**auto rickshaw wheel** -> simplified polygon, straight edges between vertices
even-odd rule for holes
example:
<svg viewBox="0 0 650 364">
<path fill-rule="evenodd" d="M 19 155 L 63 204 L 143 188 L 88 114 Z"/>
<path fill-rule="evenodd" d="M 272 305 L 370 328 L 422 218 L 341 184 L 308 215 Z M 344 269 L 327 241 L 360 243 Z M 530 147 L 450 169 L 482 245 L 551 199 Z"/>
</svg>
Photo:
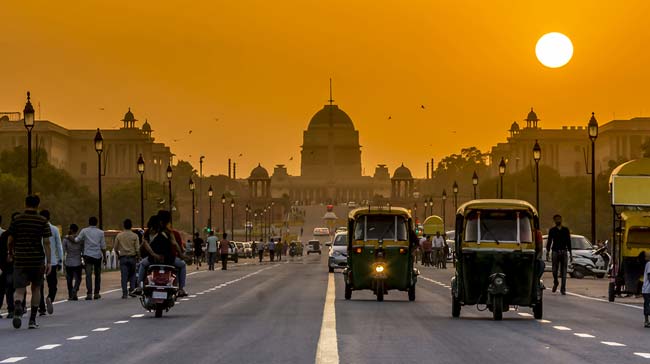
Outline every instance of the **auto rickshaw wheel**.
<svg viewBox="0 0 650 364">
<path fill-rule="evenodd" d="M 384 298 L 384 287 L 383 282 L 382 280 L 378 280 L 376 284 L 376 292 L 377 300 L 378 302 L 382 302 Z"/>
<path fill-rule="evenodd" d="M 493 297 L 493 320 L 498 321 L 502 320 L 503 312 L 503 297 L 500 295 L 496 295 L 494 296 Z"/>
<path fill-rule="evenodd" d="M 409 301 L 415 301 L 416 298 L 415 285 L 412 285 L 408 290 L 408 297 Z"/>
<path fill-rule="evenodd" d="M 610 282 L 608 288 L 608 298 L 609 302 L 614 302 L 615 300 L 615 291 L 616 287 L 615 286 L 615 282 Z"/>
<path fill-rule="evenodd" d="M 460 300 L 453 296 L 453 293 L 452 296 L 452 317 L 456 318 L 460 317 L 461 309 L 461 307 Z"/>
<path fill-rule="evenodd" d="M 329 267 L 329 273 L 334 273 L 334 268 L 333 267 Z"/>
<path fill-rule="evenodd" d="M 543 300 L 541 300 L 533 306 L 533 310 L 534 318 L 538 320 L 541 320 L 543 317 Z"/>
<path fill-rule="evenodd" d="M 158 318 L 162 317 L 163 315 L 163 309 L 158 307 L 156 307 L 155 312 L 155 317 Z"/>
<path fill-rule="evenodd" d="M 351 285 L 346 284 L 345 287 L 345 298 L 346 300 L 350 300 L 352 295 L 352 290 L 350 286 Z"/>
</svg>

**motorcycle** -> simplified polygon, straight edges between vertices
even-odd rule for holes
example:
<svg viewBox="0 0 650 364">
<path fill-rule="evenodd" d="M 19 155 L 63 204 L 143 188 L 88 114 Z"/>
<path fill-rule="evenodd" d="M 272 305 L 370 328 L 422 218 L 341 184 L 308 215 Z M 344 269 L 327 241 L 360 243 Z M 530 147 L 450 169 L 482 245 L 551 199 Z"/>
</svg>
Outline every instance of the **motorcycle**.
<svg viewBox="0 0 650 364">
<path fill-rule="evenodd" d="M 608 251 L 607 244 L 604 246 L 587 253 L 577 253 L 573 255 L 573 259 L 570 263 L 569 269 L 571 277 L 581 279 L 587 276 L 594 276 L 598 278 L 604 278 L 608 271 L 611 260 L 611 256 Z"/>
<path fill-rule="evenodd" d="M 293 257 L 297 255 L 297 249 L 296 244 L 292 243 L 290 246 L 289 253 L 290 257 Z"/>
<path fill-rule="evenodd" d="M 154 311 L 157 318 L 162 317 L 163 311 L 168 312 L 170 308 L 174 306 L 178 292 L 178 287 L 175 267 L 166 265 L 151 265 L 148 268 L 142 283 L 143 285 L 143 292 L 140 298 L 141 303 L 143 307 L 150 312 Z"/>
</svg>

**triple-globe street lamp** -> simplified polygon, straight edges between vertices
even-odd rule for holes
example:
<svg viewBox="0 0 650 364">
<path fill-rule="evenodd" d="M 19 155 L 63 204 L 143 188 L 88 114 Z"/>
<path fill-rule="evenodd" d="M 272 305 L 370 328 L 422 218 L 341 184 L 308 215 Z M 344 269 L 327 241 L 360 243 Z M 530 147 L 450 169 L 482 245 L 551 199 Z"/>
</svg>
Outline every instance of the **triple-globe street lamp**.
<svg viewBox="0 0 650 364">
<path fill-rule="evenodd" d="M 137 163 L 137 170 L 140 175 L 140 218 L 141 226 L 144 230 L 144 181 L 145 163 L 142 154 L 140 154 Z"/>
<path fill-rule="evenodd" d="M 588 134 L 591 141 L 591 238 L 593 243 L 596 243 L 596 208 L 595 173 L 595 142 L 598 136 L 598 123 L 593 112 L 589 121 L 588 126 Z"/>
<path fill-rule="evenodd" d="M 189 188 L 191 192 L 192 204 L 192 238 L 194 238 L 195 230 L 195 184 L 191 177 L 190 176 L 189 183 Z"/>
<path fill-rule="evenodd" d="M 502 157 L 498 167 L 499 168 L 500 182 L 500 189 L 499 198 L 503 199 L 503 179 L 506 172 L 506 163 L 504 158 Z"/>
<path fill-rule="evenodd" d="M 477 193 L 477 187 L 479 182 L 479 178 L 475 170 L 472 177 L 473 193 L 473 199 L 477 199 L 478 198 Z"/>
<path fill-rule="evenodd" d="M 169 207 L 170 215 L 172 212 L 172 181 L 173 171 L 171 165 L 172 164 L 169 164 L 166 171 L 166 174 L 168 181 L 169 197 L 168 195 L 169 203 Z"/>
<path fill-rule="evenodd" d="M 32 168 L 33 170 L 32 161 L 32 131 L 35 124 L 34 111 L 33 105 L 31 104 L 30 97 L 30 92 L 27 92 L 27 101 L 23 111 L 24 125 L 27 131 L 27 163 L 28 191 L 28 195 L 31 195 L 33 191 L 32 188 Z"/>
<path fill-rule="evenodd" d="M 535 171 L 536 193 L 536 208 L 539 215 L 540 211 L 540 197 L 539 188 L 540 184 L 539 177 L 539 163 L 542 157 L 541 152 L 541 148 L 537 139 L 533 148 L 533 157 L 535 164 Z"/>
<path fill-rule="evenodd" d="M 99 228 L 103 230 L 103 222 L 102 199 L 102 176 L 101 157 L 103 150 L 103 138 L 99 128 L 98 127 L 96 134 L 94 138 L 94 144 L 95 150 L 98 156 L 98 218 Z"/>
<path fill-rule="evenodd" d="M 209 214 L 208 227 L 209 231 L 212 231 L 212 205 L 213 189 L 211 185 L 210 185 L 208 190 L 209 202 Z"/>
<path fill-rule="evenodd" d="M 452 187 L 454 195 L 454 210 L 455 212 L 458 208 L 458 197 L 459 187 L 456 181 L 454 181 L 453 187 Z"/>
</svg>

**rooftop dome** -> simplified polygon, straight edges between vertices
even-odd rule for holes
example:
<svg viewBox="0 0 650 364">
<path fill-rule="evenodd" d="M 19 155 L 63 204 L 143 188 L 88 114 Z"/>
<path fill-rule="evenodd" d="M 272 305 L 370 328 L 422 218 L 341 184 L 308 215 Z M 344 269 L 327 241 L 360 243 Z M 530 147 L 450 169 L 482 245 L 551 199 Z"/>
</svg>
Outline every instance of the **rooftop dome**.
<svg viewBox="0 0 650 364">
<path fill-rule="evenodd" d="M 511 126 L 510 131 L 519 131 L 520 129 L 519 125 L 516 121 L 514 122 L 513 122 Z"/>
<path fill-rule="evenodd" d="M 142 126 L 142 130 L 146 132 L 151 132 L 152 130 L 150 124 L 149 125 L 148 120 L 145 120 L 145 122 Z"/>
<path fill-rule="evenodd" d="M 535 112 L 534 112 L 532 107 L 531 106 L 531 111 L 529 112 L 525 121 L 537 121 L 539 120 Z"/>
<path fill-rule="evenodd" d="M 133 113 L 131 112 L 130 107 L 129 108 L 122 121 L 128 122 L 132 122 L 137 121 L 135 118 Z"/>
<path fill-rule="evenodd" d="M 326 105 L 313 116 L 309 124 L 309 129 L 316 128 L 325 128 L 329 127 L 330 123 L 330 118 L 334 127 L 343 128 L 354 129 L 353 123 L 350 117 L 336 105 L 330 104 L 332 105 Z"/>
<path fill-rule="evenodd" d="M 267 170 L 259 164 L 258 165 L 258 166 L 254 168 L 251 172 L 249 179 L 257 179 L 255 180 L 269 179 L 269 175 Z"/>
<path fill-rule="evenodd" d="M 402 165 L 396 169 L 393 175 L 393 179 L 397 179 L 406 180 L 413 179 L 411 172 L 407 167 L 406 168 L 402 162 Z"/>
</svg>

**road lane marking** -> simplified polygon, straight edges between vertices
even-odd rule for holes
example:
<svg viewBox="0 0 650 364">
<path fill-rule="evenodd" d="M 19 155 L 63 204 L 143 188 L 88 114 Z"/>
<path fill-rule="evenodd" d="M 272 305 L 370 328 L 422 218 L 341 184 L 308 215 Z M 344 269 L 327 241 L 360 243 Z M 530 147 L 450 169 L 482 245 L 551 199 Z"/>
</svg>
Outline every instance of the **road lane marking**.
<svg viewBox="0 0 650 364">
<path fill-rule="evenodd" d="M 646 359 L 650 359 L 650 353 L 646 353 L 636 352 L 633 354 L 641 357 L 642 357 Z"/>
<path fill-rule="evenodd" d="M 328 281 L 327 290 L 323 312 L 323 316 L 320 335 L 317 347 L 317 351 L 315 360 L 316 364 L 339 364 L 339 359 L 336 326 L 335 301 L 335 281 L 334 274 L 328 274 Z"/>
<path fill-rule="evenodd" d="M 608 346 L 617 347 L 625 347 L 626 345 L 621 343 L 615 342 L 613 342 L 601 341 L 601 343 Z"/>
<path fill-rule="evenodd" d="M 110 328 L 106 327 L 100 327 L 102 328 L 98 328 L 91 330 L 94 332 L 102 332 L 110 330 Z"/>
<path fill-rule="evenodd" d="M 522 316 L 523 317 L 531 317 L 534 316 L 528 313 L 519 312 L 518 315 Z"/>
<path fill-rule="evenodd" d="M 37 348 L 35 349 L 38 350 L 50 350 L 55 348 L 61 346 L 61 344 L 50 344 L 48 345 L 44 345 Z"/>
<path fill-rule="evenodd" d="M 570 292 L 566 292 L 567 294 L 568 295 L 577 297 L 589 300 L 606 303 L 610 304 L 609 303 L 625 307 L 633 308 L 638 309 L 644 309 L 642 308 L 644 307 L 635 305 L 616 302 L 609 302 L 608 300 L 592 297 L 582 295 Z"/>
<path fill-rule="evenodd" d="M 143 314 L 135 314 L 130 317 L 132 318 L 140 318 L 146 316 Z"/>
<path fill-rule="evenodd" d="M 181 301 L 188 301 L 191 299 L 186 298 L 182 298 Z"/>
<path fill-rule="evenodd" d="M 28 357 L 11 357 L 1 361 L 0 362 L 1 363 L 15 363 L 23 360 L 27 358 Z"/>
<path fill-rule="evenodd" d="M 192 298 L 196 298 L 198 296 L 196 295 L 189 295 L 188 297 Z"/>
<path fill-rule="evenodd" d="M 541 320 L 537 320 L 538 322 L 548 324 L 546 323 L 551 323 L 552 321 L 544 319 L 539 319 Z"/>
<path fill-rule="evenodd" d="M 122 320 L 114 322 L 114 324 L 124 324 L 129 322 L 129 320 Z"/>
<path fill-rule="evenodd" d="M 74 337 L 70 337 L 65 340 L 74 341 L 82 340 L 88 337 L 89 336 L 72 336 Z"/>
<path fill-rule="evenodd" d="M 594 338 L 595 336 L 590 334 L 582 333 L 574 333 L 574 335 L 582 338 Z"/>
<path fill-rule="evenodd" d="M 553 328 L 554 328 L 561 331 L 570 331 L 573 329 L 563 326 L 553 326 Z"/>
</svg>

